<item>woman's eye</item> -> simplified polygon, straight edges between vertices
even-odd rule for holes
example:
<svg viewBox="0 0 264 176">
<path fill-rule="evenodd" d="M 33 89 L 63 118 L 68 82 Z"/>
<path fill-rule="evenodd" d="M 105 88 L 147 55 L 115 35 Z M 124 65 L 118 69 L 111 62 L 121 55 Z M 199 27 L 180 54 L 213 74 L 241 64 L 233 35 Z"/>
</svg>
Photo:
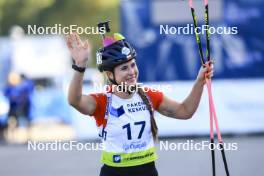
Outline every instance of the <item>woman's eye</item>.
<svg viewBox="0 0 264 176">
<path fill-rule="evenodd" d="M 121 70 L 126 70 L 127 68 L 127 66 L 123 66 L 125 67 L 121 67 Z"/>
<path fill-rule="evenodd" d="M 134 62 L 133 64 L 132 62 L 131 67 L 134 68 L 136 64 Z"/>
</svg>

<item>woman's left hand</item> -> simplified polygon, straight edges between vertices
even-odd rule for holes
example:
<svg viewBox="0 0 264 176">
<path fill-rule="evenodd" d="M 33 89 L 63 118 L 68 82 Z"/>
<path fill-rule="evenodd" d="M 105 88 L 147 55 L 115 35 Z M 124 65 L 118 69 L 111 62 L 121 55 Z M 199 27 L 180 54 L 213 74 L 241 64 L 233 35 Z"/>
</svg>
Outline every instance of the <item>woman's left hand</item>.
<svg viewBox="0 0 264 176">
<path fill-rule="evenodd" d="M 201 67 L 198 74 L 197 79 L 197 81 L 205 83 L 206 78 L 207 79 L 211 79 L 213 77 L 214 71 L 213 64 L 214 66 L 214 61 L 211 59 L 212 60 L 208 61 L 202 66 Z"/>
</svg>

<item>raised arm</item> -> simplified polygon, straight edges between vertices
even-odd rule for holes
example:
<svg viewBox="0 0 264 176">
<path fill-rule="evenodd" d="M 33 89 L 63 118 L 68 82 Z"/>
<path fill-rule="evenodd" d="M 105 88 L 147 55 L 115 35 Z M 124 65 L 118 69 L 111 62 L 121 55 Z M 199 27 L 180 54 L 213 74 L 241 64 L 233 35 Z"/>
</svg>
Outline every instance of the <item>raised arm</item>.
<svg viewBox="0 0 264 176">
<path fill-rule="evenodd" d="M 197 109 L 202 95 L 203 89 L 205 82 L 205 76 L 210 79 L 213 75 L 213 65 L 211 61 L 210 64 L 208 63 L 204 66 L 206 67 L 201 67 L 194 85 L 190 93 L 183 102 L 178 102 L 171 99 L 165 96 L 164 97 L 162 102 L 158 110 L 160 113 L 166 116 L 178 119 L 187 119 L 191 118 Z"/>
<path fill-rule="evenodd" d="M 76 71 L 75 72 L 70 84 L 68 92 L 68 103 L 80 112 L 87 115 L 90 115 L 95 111 L 96 107 L 96 102 L 92 96 L 82 94 L 82 86 L 84 73 L 83 73 Z M 86 66 L 87 61 L 91 51 L 90 45 L 89 45 L 88 41 L 82 42 L 79 36 L 75 33 L 66 37 L 67 43 L 67 45 L 73 59 L 74 59 L 75 63 L 78 67 L 82 67 L 85 68 Z"/>
</svg>

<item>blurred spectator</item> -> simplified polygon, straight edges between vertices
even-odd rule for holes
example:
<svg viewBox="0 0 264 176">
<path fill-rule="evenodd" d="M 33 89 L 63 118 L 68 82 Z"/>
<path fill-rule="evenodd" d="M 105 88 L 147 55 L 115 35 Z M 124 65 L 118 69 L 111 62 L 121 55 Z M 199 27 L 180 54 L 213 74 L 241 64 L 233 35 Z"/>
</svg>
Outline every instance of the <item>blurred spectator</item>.
<svg viewBox="0 0 264 176">
<path fill-rule="evenodd" d="M 7 114 L 9 111 L 9 103 L 6 97 L 4 96 L 2 91 L 0 91 L 0 144 L 1 142 L 4 138 L 4 131 L 7 127 Z"/>
<path fill-rule="evenodd" d="M 21 127 L 22 126 L 29 126 L 31 121 L 30 114 L 31 100 L 31 96 L 33 92 L 34 85 L 33 81 L 32 81 L 28 79 L 23 75 L 19 75 L 18 73 L 12 72 L 8 75 L 8 83 L 4 90 L 5 95 L 9 100 L 10 105 L 10 109 L 8 114 L 9 118 L 8 122 L 15 122 L 17 126 Z"/>
</svg>

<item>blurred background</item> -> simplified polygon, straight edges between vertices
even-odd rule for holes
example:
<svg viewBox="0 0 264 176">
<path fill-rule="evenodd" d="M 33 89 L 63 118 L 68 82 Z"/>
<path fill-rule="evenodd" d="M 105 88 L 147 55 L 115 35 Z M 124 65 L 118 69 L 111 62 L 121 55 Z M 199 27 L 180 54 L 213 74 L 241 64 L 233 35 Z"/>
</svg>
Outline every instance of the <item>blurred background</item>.
<svg viewBox="0 0 264 176">
<path fill-rule="evenodd" d="M 93 118 L 85 116 L 70 107 L 67 101 L 67 92 L 70 80 L 74 72 L 71 68 L 72 60 L 66 45 L 64 35 L 48 34 L 29 34 L 28 26 L 47 27 L 76 25 L 82 27 L 96 27 L 98 22 L 111 20 L 110 25 L 112 32 L 121 32 L 136 49 L 138 54 L 137 61 L 140 73 L 139 81 L 147 85 L 153 85 L 170 86 L 163 92 L 168 96 L 178 101 L 183 100 L 190 92 L 200 66 L 200 60 L 194 34 L 165 34 L 160 32 L 160 25 L 172 27 L 185 26 L 192 23 L 191 13 L 187 1 L 177 0 L 99 0 L 95 1 L 89 0 L 0 0 L 0 175 L 99 175 L 100 165 L 100 151 L 32 152 L 27 151 L 27 141 L 50 141 L 59 140 L 64 141 L 75 140 L 83 142 L 91 141 L 98 142 L 99 138 Z M 263 30 L 264 2 L 260 0 L 249 1 L 241 0 L 209 0 L 210 25 L 216 27 L 237 27 L 239 34 L 231 35 L 225 35 L 215 34 L 211 35 L 211 55 L 215 61 L 215 74 L 213 82 L 213 94 L 220 127 L 225 141 L 238 143 L 238 151 L 227 151 L 227 159 L 229 163 L 231 175 L 245 176 L 250 175 L 263 175 L 264 152 L 262 150 L 264 143 L 264 36 Z M 209 139 L 209 109 L 206 90 L 205 90 L 199 108 L 192 119 L 186 121 L 174 120 L 155 113 L 159 130 L 160 140 L 168 140 L 172 142 L 181 142 L 187 139 L 198 141 Z M 158 151 L 160 158 L 157 163 L 161 176 L 170 175 L 211 175 L 210 151 Z M 95 52 L 101 45 L 101 36 L 97 34 L 81 34 L 82 39 L 89 39 L 93 49 L 93 56 L 88 62 L 89 67 L 86 71 L 83 86 L 85 95 L 92 92 L 95 84 L 104 82 L 104 77 L 97 71 L 95 63 Z M 198 22 L 201 26 L 204 22 L 204 13 L 203 0 L 193 0 L 198 16 Z M 220 175 L 224 175 L 221 158 L 217 156 L 217 171 Z M 205 44 L 204 35 L 201 41 Z M 186 169 L 187 164 L 192 169 Z"/>
</svg>

